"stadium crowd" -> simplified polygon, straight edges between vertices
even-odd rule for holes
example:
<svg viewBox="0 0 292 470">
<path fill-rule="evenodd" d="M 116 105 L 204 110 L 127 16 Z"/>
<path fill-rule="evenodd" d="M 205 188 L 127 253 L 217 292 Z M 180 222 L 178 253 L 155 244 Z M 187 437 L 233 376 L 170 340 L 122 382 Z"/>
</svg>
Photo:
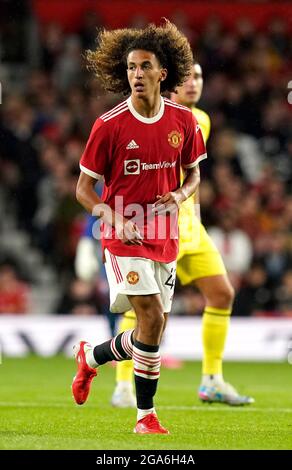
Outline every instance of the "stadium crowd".
<svg viewBox="0 0 292 470">
<path fill-rule="evenodd" d="M 292 315 L 292 106 L 288 100 L 288 84 L 292 79 L 292 38 L 284 19 L 275 17 L 264 31 L 257 31 L 250 20 L 243 18 L 236 19 L 233 29 L 226 29 L 218 18 L 211 17 L 200 31 L 195 31 L 183 15 L 178 13 L 172 20 L 187 34 L 204 73 L 204 92 L 199 106 L 210 115 L 212 126 L 208 149 L 208 159 L 201 164 L 201 184 L 200 191 L 202 220 L 221 252 L 237 294 L 233 315 Z M 85 49 L 94 47 L 97 27 L 102 27 L 102 21 L 90 11 L 80 22 L 80 29 L 73 34 L 65 34 L 60 25 L 53 23 L 41 29 L 27 10 L 10 20 L 0 21 L 0 42 L 2 98 L 0 109 L 0 198 L 7 210 L 14 214 L 18 229 L 28 234 L 31 244 L 42 253 L 43 263 L 51 266 L 56 272 L 61 296 L 54 310 L 61 313 L 92 314 L 103 312 L 106 299 L 106 283 L 101 270 L 93 286 L 74 277 L 74 260 L 78 241 L 84 229 L 85 215 L 74 194 L 79 171 L 78 163 L 95 118 L 119 101 L 121 96 L 106 96 L 86 70 L 82 54 Z M 23 296 L 28 296 L 30 279 L 21 282 L 17 273 L 17 259 L 7 260 L 7 254 L 0 245 L 1 266 L 0 277 L 6 280 L 0 286 L 0 314 L 9 311 L 9 289 L 19 291 L 16 287 L 19 282 Z M 178 284 L 173 309 L 174 313 L 193 315 L 203 310 L 202 296 L 192 287 L 182 288 Z M 147 24 L 147 18 L 134 18 L 130 26 Z M 28 302 L 21 300 L 18 309 L 29 311 Z M 25 26 L 30 23 L 29 36 Z M 1 220 L 0 232 L 6 222 Z"/>
</svg>

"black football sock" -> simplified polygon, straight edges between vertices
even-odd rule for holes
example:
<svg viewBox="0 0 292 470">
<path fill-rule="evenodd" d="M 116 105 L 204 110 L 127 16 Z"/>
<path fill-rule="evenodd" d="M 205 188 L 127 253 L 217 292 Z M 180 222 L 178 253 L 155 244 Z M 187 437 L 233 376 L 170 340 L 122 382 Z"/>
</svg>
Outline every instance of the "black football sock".
<svg viewBox="0 0 292 470">
<path fill-rule="evenodd" d="M 93 354 L 94 358 L 98 365 L 102 365 L 107 362 L 115 360 L 116 361 L 128 360 L 132 358 L 133 346 L 133 341 L 132 336 L 134 330 L 128 330 L 119 334 L 112 339 L 94 347 Z"/>
<path fill-rule="evenodd" d="M 156 392 L 160 371 L 161 360 L 159 350 L 159 346 L 153 346 L 147 345 L 135 340 L 134 343 L 133 350 L 134 370 L 136 391 L 137 403 L 137 408 L 140 410 L 147 410 L 153 408 L 153 398 Z"/>
</svg>

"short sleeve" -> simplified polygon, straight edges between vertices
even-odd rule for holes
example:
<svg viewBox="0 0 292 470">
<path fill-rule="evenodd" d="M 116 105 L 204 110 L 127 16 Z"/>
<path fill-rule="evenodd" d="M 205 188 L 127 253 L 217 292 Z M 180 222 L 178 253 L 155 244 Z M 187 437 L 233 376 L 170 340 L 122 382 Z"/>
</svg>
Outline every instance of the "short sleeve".
<svg viewBox="0 0 292 470">
<path fill-rule="evenodd" d="M 109 150 L 110 146 L 109 137 L 108 127 L 101 119 L 97 119 L 92 129 L 83 154 L 80 161 L 80 167 L 81 171 L 85 173 L 94 178 L 99 179 L 103 176 L 108 165 L 109 159 Z"/>
<path fill-rule="evenodd" d="M 191 123 L 188 130 L 184 143 L 182 150 L 182 157 L 181 161 L 182 167 L 187 169 L 192 168 L 197 165 L 201 161 L 207 158 L 207 155 L 204 140 L 201 129 L 196 119 L 192 113 L 191 115 Z"/>
</svg>

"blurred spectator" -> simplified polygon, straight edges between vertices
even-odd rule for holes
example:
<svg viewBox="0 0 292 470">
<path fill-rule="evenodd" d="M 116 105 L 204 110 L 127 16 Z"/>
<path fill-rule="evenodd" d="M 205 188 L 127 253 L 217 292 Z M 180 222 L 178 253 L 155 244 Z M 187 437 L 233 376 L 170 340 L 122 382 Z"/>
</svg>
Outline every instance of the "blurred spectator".
<svg viewBox="0 0 292 470">
<path fill-rule="evenodd" d="M 216 220 L 214 215 L 212 211 L 213 205 L 214 207 L 215 197 L 216 197 L 214 188 L 210 181 L 206 179 L 207 180 L 202 179 L 200 184 L 200 188 L 199 192 L 200 196 L 200 208 L 201 218 L 207 226 L 214 225 Z"/>
<path fill-rule="evenodd" d="M 176 25 L 179 30 L 183 32 L 188 39 L 192 47 L 193 47 L 194 49 L 196 36 L 195 29 L 191 27 L 189 23 L 189 19 L 186 13 L 185 13 L 182 8 L 181 10 L 177 10 L 173 13 L 171 18 L 169 19 Z"/>
<path fill-rule="evenodd" d="M 276 292 L 276 296 L 277 304 L 279 305 L 279 309 L 282 314 L 286 316 L 292 317 L 292 271 L 291 269 L 287 271 L 286 271 L 282 279 L 281 285 L 277 288 Z"/>
<path fill-rule="evenodd" d="M 194 46 L 195 57 L 202 65 L 205 82 L 203 96 L 198 106 L 210 114 L 212 126 L 208 150 L 208 159 L 201 164 L 201 217 L 222 254 L 238 293 L 235 314 L 251 314 L 256 310 L 273 310 L 288 315 L 292 262 L 292 132 L 291 107 L 287 100 L 287 85 L 292 76 L 292 36 L 286 19 L 274 16 L 266 28 L 257 29 L 250 19 L 243 17 L 235 18 L 233 27 L 226 28 L 217 16 L 210 17 L 200 28 L 192 26 L 192 19 L 181 10 L 175 12 L 172 18 L 187 35 Z M 27 258 L 31 249 L 37 249 L 41 263 L 54 269 L 59 291 L 64 292 L 72 275 L 76 246 L 84 224 L 84 213 L 75 198 L 75 187 L 79 171 L 78 163 L 92 125 L 97 117 L 120 101 L 120 96 L 105 95 L 96 79 L 85 71 L 82 55 L 84 50 L 95 47 L 97 31 L 104 21 L 93 11 L 87 11 L 75 31 L 68 33 L 56 22 L 33 26 L 33 46 L 30 35 L 33 18 L 27 1 L 18 2 L 3 0 L 1 4 L 0 35 L 1 75 L 4 95 L 0 113 L 0 209 L 7 214 L 1 219 L 0 238 L 5 227 L 10 234 L 11 228 L 29 240 Z M 90 301 L 90 288 L 73 283 L 64 298 L 64 311 L 94 313 L 107 310 L 107 292 L 97 293 L 99 301 Z M 178 308 L 183 305 L 181 314 L 199 313 L 202 300 L 194 289 L 177 289 Z M 137 16 L 128 17 L 130 26 L 143 27 L 149 21 L 142 12 Z M 13 74 L 14 64 L 21 62 L 23 66 Z M 103 286 L 104 281 L 99 278 L 98 283 Z"/>
<path fill-rule="evenodd" d="M 205 302 L 202 296 L 195 287 L 191 286 L 187 286 L 189 287 L 186 287 L 183 293 L 183 298 L 182 309 L 181 313 L 185 315 L 196 315 L 200 314 L 203 310 L 204 308 Z"/>
<path fill-rule="evenodd" d="M 250 50 L 253 44 L 255 35 L 256 35 L 254 24 L 247 18 L 243 17 L 240 17 L 236 22 L 236 32 L 238 37 L 239 43 L 239 47 L 242 52 Z"/>
<path fill-rule="evenodd" d="M 45 70 L 49 72 L 53 70 L 57 60 L 60 55 L 62 51 L 63 45 L 63 32 L 59 24 L 53 23 L 49 23 L 46 27 L 43 32 L 42 41 L 41 40 L 42 46 L 42 64 Z"/>
<path fill-rule="evenodd" d="M 40 168 L 38 160 L 38 153 L 33 144 L 35 115 L 35 111 L 27 102 L 24 98 L 15 95 L 6 98 L 3 108 L 3 117 L 1 130 L 0 159 L 1 163 L 3 162 L 1 179 L 13 198 L 16 204 L 18 222 L 20 227 L 31 230 L 31 221 L 35 211 L 37 202 L 36 198 L 37 186 L 41 177 Z"/>
<path fill-rule="evenodd" d="M 289 242 L 288 234 L 285 232 L 274 232 L 270 237 L 269 250 L 264 257 L 263 260 L 267 275 L 270 282 L 273 286 L 277 285 L 284 274 L 286 270 L 292 269 L 292 261 L 291 252 L 289 249 L 288 240 Z"/>
<path fill-rule="evenodd" d="M 272 153 L 270 156 L 270 160 L 279 178 L 282 182 L 287 184 L 289 188 L 289 192 L 291 193 L 292 187 L 292 133 L 286 141 L 283 148 L 280 152 Z"/>
<path fill-rule="evenodd" d="M 184 287 L 180 286 L 179 281 L 177 281 L 176 292 L 174 299 L 174 304 L 172 309 L 172 313 L 183 316 L 188 316 L 197 315 L 201 314 L 204 309 L 205 302 L 203 297 L 196 287 L 192 285 L 189 285 Z"/>
<path fill-rule="evenodd" d="M 267 288 L 267 275 L 262 264 L 254 262 L 244 277 L 242 287 L 237 295 L 235 299 L 233 310 L 233 315 L 240 316 L 249 316 L 257 312 L 264 312 L 273 309 L 273 300 L 271 291 Z"/>
<path fill-rule="evenodd" d="M 89 49 L 94 49 L 96 42 L 97 32 L 102 26 L 101 19 L 97 15 L 96 11 L 86 11 L 85 16 L 84 14 L 82 25 L 79 34 L 81 41 L 83 51 Z"/>
<path fill-rule="evenodd" d="M 70 282 L 68 289 L 61 300 L 57 308 L 57 313 L 64 314 L 90 315 L 94 315 L 98 313 L 97 299 L 95 295 L 94 286 L 92 283 L 83 281 L 78 279 L 74 279 L 74 280 Z"/>
<path fill-rule="evenodd" d="M 237 150 L 237 134 L 231 129 L 226 128 L 219 131 L 212 140 L 212 156 L 216 162 L 216 164 L 224 163 L 228 165 L 232 171 L 234 175 L 243 176 L 243 171 Z"/>
<path fill-rule="evenodd" d="M 249 192 L 243 200 L 239 208 L 238 226 L 249 236 L 251 240 L 254 239 L 262 234 L 261 213 L 260 200 L 259 195 L 255 192 Z"/>
<path fill-rule="evenodd" d="M 23 0 L 20 2 L 16 2 L 13 0 L 2 0 L 1 3 L 0 30 L 0 42 L 2 51 L 1 58 L 5 63 L 20 63 L 25 61 L 26 57 L 26 45 L 27 33 L 26 28 L 29 15 L 29 8 L 27 0 Z"/>
<path fill-rule="evenodd" d="M 81 86 L 82 80 L 82 49 L 80 41 L 78 36 L 71 36 L 66 38 L 63 50 L 56 62 L 54 76 L 55 80 L 58 85 L 59 89 L 64 93 L 71 86 L 80 84 Z"/>
<path fill-rule="evenodd" d="M 63 295 L 55 310 L 57 314 L 68 314 L 89 316 L 94 315 L 103 315 L 107 317 L 109 330 L 111 335 L 114 336 L 116 332 L 116 325 L 117 315 L 109 312 L 108 307 L 109 303 L 108 292 L 108 286 L 102 269 L 101 272 L 94 281 L 90 282 L 75 278 L 68 283 L 65 287 Z"/>
<path fill-rule="evenodd" d="M 239 276 L 243 275 L 249 268 L 252 257 L 252 245 L 250 240 L 246 233 L 236 227 L 237 217 L 234 212 L 229 211 L 221 214 L 220 213 L 218 218 L 219 222 L 219 226 L 210 228 L 209 233 L 215 244 L 219 250 L 223 258 L 224 263 L 228 272 L 233 273 Z"/>
<path fill-rule="evenodd" d="M 0 265 L 0 314 L 23 314 L 29 312 L 29 298 L 30 290 L 28 285 L 24 282 L 19 279 L 15 268 L 12 263 L 5 262 Z"/>
<path fill-rule="evenodd" d="M 271 19 L 269 27 L 269 37 L 273 46 L 276 50 L 281 56 L 285 56 L 285 54 L 289 52 L 289 36 L 287 27 L 287 23 L 280 17 L 275 17 Z"/>
</svg>

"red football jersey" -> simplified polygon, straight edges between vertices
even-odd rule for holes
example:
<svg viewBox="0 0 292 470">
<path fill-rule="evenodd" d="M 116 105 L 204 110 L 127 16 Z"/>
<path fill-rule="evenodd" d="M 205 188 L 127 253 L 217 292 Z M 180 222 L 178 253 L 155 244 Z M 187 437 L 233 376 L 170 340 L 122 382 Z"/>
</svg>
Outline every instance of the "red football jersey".
<svg viewBox="0 0 292 470">
<path fill-rule="evenodd" d="M 191 168 L 207 157 L 202 133 L 191 110 L 162 97 L 159 113 L 151 118 L 146 118 L 135 111 L 130 96 L 129 98 L 96 120 L 80 162 L 80 167 L 83 172 L 97 179 L 103 176 L 105 182 L 102 198 L 111 208 L 136 222 L 143 236 L 142 246 L 126 245 L 116 238 L 114 229 L 103 231 L 103 246 L 117 256 L 142 257 L 162 262 L 170 262 L 176 259 L 178 248 L 178 232 L 177 217 L 174 222 L 172 217 L 152 214 L 151 208 L 158 195 L 177 190 L 180 186 L 180 168 Z"/>
</svg>

